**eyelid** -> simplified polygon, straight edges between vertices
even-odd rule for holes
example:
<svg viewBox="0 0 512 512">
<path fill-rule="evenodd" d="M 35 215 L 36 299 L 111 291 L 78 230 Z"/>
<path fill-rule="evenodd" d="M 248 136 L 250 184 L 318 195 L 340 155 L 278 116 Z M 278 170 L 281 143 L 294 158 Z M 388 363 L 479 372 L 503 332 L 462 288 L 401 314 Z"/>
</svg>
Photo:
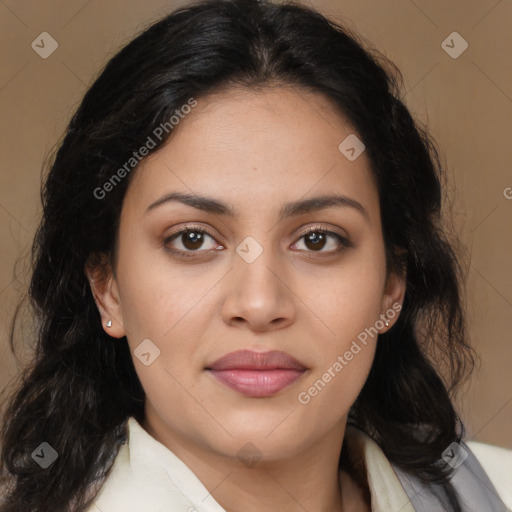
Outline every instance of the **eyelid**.
<svg viewBox="0 0 512 512">
<path fill-rule="evenodd" d="M 199 225 L 190 224 L 186 223 L 185 225 L 180 227 L 166 237 L 166 241 L 167 240 L 179 234 L 189 231 L 196 231 L 208 234 L 210 237 L 214 238 L 218 237 L 214 233 L 207 228 Z"/>
<path fill-rule="evenodd" d="M 312 232 L 318 231 L 321 232 L 328 234 L 332 234 L 338 236 L 343 239 L 345 239 L 348 243 L 348 236 L 340 234 L 333 229 L 322 225 L 315 225 L 309 227 L 304 231 L 299 234 L 299 238 Z"/>
<path fill-rule="evenodd" d="M 191 225 L 187 224 L 183 227 L 181 227 L 164 238 L 162 245 L 166 247 L 173 238 L 178 237 L 183 234 L 187 232 L 197 232 L 205 234 L 209 236 L 214 240 L 217 241 L 217 235 L 213 234 L 209 229 L 202 226 L 196 225 Z M 169 249 L 173 252 L 183 254 L 190 253 L 190 254 L 202 252 L 211 252 L 211 250 L 207 251 L 203 250 L 191 251 L 183 251 L 179 250 Z"/>
</svg>

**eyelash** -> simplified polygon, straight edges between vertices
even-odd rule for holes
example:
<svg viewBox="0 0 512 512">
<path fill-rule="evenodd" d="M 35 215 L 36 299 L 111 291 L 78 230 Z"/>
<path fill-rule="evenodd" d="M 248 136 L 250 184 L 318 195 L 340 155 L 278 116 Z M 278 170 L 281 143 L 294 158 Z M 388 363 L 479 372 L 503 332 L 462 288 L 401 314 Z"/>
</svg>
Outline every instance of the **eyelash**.
<svg viewBox="0 0 512 512">
<path fill-rule="evenodd" d="M 185 228 L 175 233 L 164 239 L 163 244 L 165 246 L 166 250 L 177 256 L 185 258 L 196 258 L 198 257 L 197 253 L 204 252 L 210 252 L 199 249 L 195 251 L 183 251 L 170 248 L 168 245 L 173 239 L 178 238 L 182 235 L 191 232 L 205 234 L 215 240 L 215 236 L 206 229 L 198 226 L 186 226 Z M 331 251 L 305 251 L 308 252 L 327 255 L 339 254 L 353 245 L 348 239 L 334 232 L 318 226 L 314 226 L 309 228 L 299 236 L 298 241 L 310 234 L 314 232 L 335 237 L 341 245 L 341 248 Z"/>
</svg>

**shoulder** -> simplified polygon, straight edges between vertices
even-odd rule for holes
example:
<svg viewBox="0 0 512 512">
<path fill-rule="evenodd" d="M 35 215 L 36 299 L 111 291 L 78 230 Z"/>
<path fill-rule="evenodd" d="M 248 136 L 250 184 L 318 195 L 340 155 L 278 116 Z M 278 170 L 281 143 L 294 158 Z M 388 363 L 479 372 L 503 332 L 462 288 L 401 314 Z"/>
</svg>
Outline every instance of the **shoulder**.
<svg viewBox="0 0 512 512">
<path fill-rule="evenodd" d="M 87 512 L 98 512 L 103 511 L 118 510 L 118 507 L 126 507 L 130 510 L 129 506 L 137 496 L 137 482 L 133 477 L 130 464 L 130 459 L 129 450 L 127 444 L 123 444 L 119 450 L 112 466 L 92 505 L 87 510 Z"/>
<path fill-rule="evenodd" d="M 129 418 L 127 425 L 127 442 L 120 447 L 111 469 L 93 502 L 86 512 L 134 512 L 147 511 L 156 512 L 204 510 L 207 505 L 212 512 L 223 512 L 219 505 L 205 500 L 199 502 L 201 496 L 206 496 L 213 500 L 204 486 L 184 463 L 174 454 L 145 431 L 134 418 Z"/>
<path fill-rule="evenodd" d="M 491 481 L 503 502 L 512 510 L 512 449 L 492 445 L 475 441 L 467 441 L 465 444 L 475 456 Z"/>
</svg>

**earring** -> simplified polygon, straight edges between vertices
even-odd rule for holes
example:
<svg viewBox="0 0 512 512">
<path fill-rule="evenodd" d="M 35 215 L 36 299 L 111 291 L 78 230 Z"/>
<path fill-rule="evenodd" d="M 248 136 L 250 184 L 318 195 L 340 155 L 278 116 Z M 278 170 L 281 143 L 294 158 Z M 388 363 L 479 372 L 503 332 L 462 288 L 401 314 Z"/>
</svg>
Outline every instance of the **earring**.
<svg viewBox="0 0 512 512">
<path fill-rule="evenodd" d="M 112 320 L 108 320 L 106 323 L 106 327 L 109 328 L 112 326 Z"/>
<path fill-rule="evenodd" d="M 387 320 L 385 320 L 385 324 L 387 328 L 389 325 L 389 321 Z"/>
</svg>

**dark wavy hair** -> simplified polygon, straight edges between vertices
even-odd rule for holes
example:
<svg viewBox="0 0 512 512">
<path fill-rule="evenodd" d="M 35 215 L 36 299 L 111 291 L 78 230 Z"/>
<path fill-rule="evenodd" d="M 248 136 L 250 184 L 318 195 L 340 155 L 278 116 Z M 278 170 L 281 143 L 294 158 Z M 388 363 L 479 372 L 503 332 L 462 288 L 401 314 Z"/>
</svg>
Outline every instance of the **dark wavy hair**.
<svg viewBox="0 0 512 512">
<path fill-rule="evenodd" d="M 93 194 L 142 146 L 152 132 L 192 97 L 199 98 L 234 87 L 292 86 L 325 96 L 352 125 L 364 143 L 378 188 L 388 268 L 406 278 L 407 289 L 398 322 L 380 338 L 371 372 L 351 411 L 349 420 L 373 436 L 391 462 L 429 483 L 442 484 L 452 510 L 460 511 L 456 493 L 450 483 L 450 468 L 438 463 L 446 446 L 463 438 L 464 428 L 452 402 L 474 367 L 476 355 L 467 341 L 463 299 L 464 273 L 456 242 L 442 216 L 442 189 L 447 183 L 443 162 L 427 129 L 412 118 L 402 99 L 403 80 L 399 70 L 384 55 L 338 21 L 329 20 L 315 10 L 290 1 L 276 5 L 266 0 L 207 0 L 184 6 L 147 28 L 109 61 L 83 98 L 59 145 L 51 156 L 41 193 L 43 213 L 31 251 L 32 272 L 28 295 L 36 319 L 35 354 L 5 406 L 1 458 L 3 497 L 0 512 L 80 511 L 89 506 L 108 473 L 126 433 L 126 421 L 131 415 L 142 422 L 145 396 L 133 365 L 126 338 L 116 343 L 105 333 L 84 269 L 87 262 L 103 270 L 115 265 L 118 227 L 123 199 L 136 168 L 101 200 Z M 49 470 L 43 470 L 30 455 L 45 440 L 60 454 Z M 10 343 L 15 351 L 14 334 L 20 303 L 11 326 Z M 170 130 L 149 154 L 158 150 L 173 135 Z"/>
</svg>

